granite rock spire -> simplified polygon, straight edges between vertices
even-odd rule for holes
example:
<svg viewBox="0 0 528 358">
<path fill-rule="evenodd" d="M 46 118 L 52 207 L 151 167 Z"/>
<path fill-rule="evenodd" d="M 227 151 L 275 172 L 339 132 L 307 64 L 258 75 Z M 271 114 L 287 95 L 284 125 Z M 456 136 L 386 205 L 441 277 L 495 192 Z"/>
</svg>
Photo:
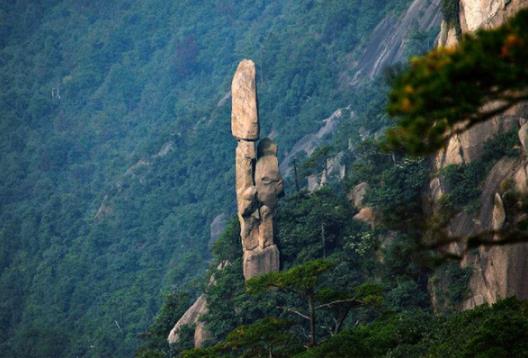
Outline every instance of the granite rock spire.
<svg viewBox="0 0 528 358">
<path fill-rule="evenodd" d="M 279 252 L 274 240 L 274 220 L 278 198 L 283 195 L 283 182 L 279 170 L 277 155 L 277 146 L 270 138 L 264 138 L 257 144 L 259 137 L 259 126 L 258 105 L 256 85 L 256 71 L 254 62 L 250 60 L 242 60 L 238 66 L 232 81 L 232 110 L 231 123 L 232 135 L 237 141 L 235 156 L 237 210 L 240 223 L 243 252 L 243 272 L 246 280 L 260 274 L 279 270 Z"/>
</svg>

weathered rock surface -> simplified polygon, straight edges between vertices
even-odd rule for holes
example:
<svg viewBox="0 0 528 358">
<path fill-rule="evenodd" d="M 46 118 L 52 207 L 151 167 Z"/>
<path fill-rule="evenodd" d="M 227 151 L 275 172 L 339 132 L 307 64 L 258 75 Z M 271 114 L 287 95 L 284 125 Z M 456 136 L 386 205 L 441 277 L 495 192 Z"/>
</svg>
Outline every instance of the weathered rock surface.
<svg viewBox="0 0 528 358">
<path fill-rule="evenodd" d="M 232 135 L 237 139 L 254 141 L 258 139 L 259 133 L 258 111 L 256 85 L 256 70 L 254 62 L 250 60 L 242 60 L 238 66 L 232 81 L 232 88 L 231 92 L 232 102 L 232 119 L 231 123 Z"/>
<path fill-rule="evenodd" d="M 492 215 L 492 230 L 496 231 L 500 230 L 503 226 L 506 220 L 506 214 L 501 196 L 497 193 L 495 193 L 494 200 L 494 205 Z"/>
<path fill-rule="evenodd" d="M 514 295 L 522 299 L 528 298 L 528 244 L 482 247 L 475 251 L 469 252 L 461 263 L 462 267 L 469 267 L 472 272 L 469 282 L 469 292 L 461 306 L 465 310 L 484 303 L 494 303 L 499 299 Z M 480 208 L 477 214 L 461 212 L 450 220 L 447 235 L 454 237 L 466 237 L 501 229 L 510 221 L 514 222 L 515 218 L 509 218 L 501 196 L 502 185 L 509 182 L 513 183 L 515 190 L 521 193 L 528 193 L 527 172 L 527 160 L 523 158 L 516 159 L 504 158 L 497 162 L 487 175 L 482 186 L 482 193 L 479 200 Z M 450 164 L 468 163 L 479 159 L 483 150 L 484 143 L 499 133 L 521 126 L 519 133 L 520 145 L 526 148 L 526 131 L 522 130 L 528 110 L 526 104 L 519 104 L 505 113 L 486 122 L 477 125 L 460 135 L 451 138 L 446 149 L 436 155 L 435 169 L 441 169 Z M 522 8 L 528 7 L 528 0 L 460 0 L 460 11 L 459 16 L 461 33 L 473 32 L 480 28 L 493 28 L 500 25 Z M 438 41 L 438 46 L 454 46 L 458 42 L 455 29 L 443 22 Z M 434 206 L 447 191 L 436 177 L 430 184 L 429 196 Z M 460 254 L 464 248 L 456 242 L 449 247 L 449 251 Z M 501 240 L 500 236 L 495 235 L 494 240 Z"/>
<path fill-rule="evenodd" d="M 477 124 L 470 129 L 458 135 L 453 136 L 449 141 L 445 149 L 437 153 L 435 163 L 436 169 L 440 169 L 448 165 L 468 163 L 479 158 L 482 152 L 485 142 L 495 136 L 496 134 L 510 130 L 516 126 L 518 119 L 514 113 L 520 107 L 517 107 L 504 114 L 496 117 L 486 122 Z"/>
<path fill-rule="evenodd" d="M 515 188 L 515 189 L 519 194 L 524 195 L 528 194 L 528 166 L 526 166 L 520 165 L 519 168 L 515 174 L 514 173 L 513 181 Z"/>
<path fill-rule="evenodd" d="M 290 150 L 284 157 L 280 165 L 280 170 L 286 177 L 292 174 L 293 168 L 293 162 L 298 155 L 302 153 L 310 156 L 317 147 L 324 143 L 324 139 L 336 131 L 340 121 L 348 116 L 352 121 L 355 117 L 355 113 L 351 110 L 351 106 L 347 106 L 346 108 L 341 108 L 336 110 L 328 117 L 322 120 L 323 124 L 317 132 L 305 136 L 297 141 Z"/>
<path fill-rule="evenodd" d="M 207 340 L 211 338 L 211 334 L 205 327 L 205 326 L 204 322 L 200 321 L 199 320 L 196 324 L 194 336 L 194 347 L 197 348 L 202 348 Z"/>
<path fill-rule="evenodd" d="M 179 335 L 181 330 L 183 326 L 189 326 L 196 325 L 196 327 L 200 326 L 201 334 L 200 332 L 201 338 L 205 337 L 203 325 L 204 324 L 198 321 L 200 317 L 207 313 L 207 303 L 206 298 L 204 294 L 201 294 L 198 298 L 187 310 L 183 315 L 178 321 L 170 332 L 167 340 L 169 344 L 174 344 L 178 342 L 180 338 Z M 199 343 L 203 343 L 203 339 L 202 341 Z M 196 340 L 195 345 L 196 347 Z"/>
<path fill-rule="evenodd" d="M 279 195 L 281 195 L 283 191 L 283 182 L 279 172 L 278 160 L 276 156 L 272 155 L 266 155 L 266 156 L 259 158 L 256 164 L 255 173 L 256 188 L 258 201 L 264 205 L 273 208 L 276 206 Z"/>
<path fill-rule="evenodd" d="M 256 148 L 255 143 L 259 138 L 259 129 L 258 106 L 255 82 L 255 64 L 250 60 L 243 60 L 239 65 L 232 81 L 232 119 L 231 126 L 233 135 L 238 141 L 235 158 L 237 207 L 243 251 L 243 272 L 246 279 L 265 273 L 279 270 L 280 265 L 278 248 L 274 243 L 274 217 L 278 199 L 283 193 L 283 181 L 280 173 L 277 155 L 277 145 L 269 138 L 262 139 Z"/>
<path fill-rule="evenodd" d="M 430 31 L 438 26 L 440 22 L 441 16 L 439 9 L 440 0 L 414 0 L 409 6 L 406 12 L 399 17 L 389 14 L 376 26 L 369 38 L 368 44 L 357 60 L 351 62 L 348 69 L 349 73 L 345 73 L 340 76 L 347 80 L 349 85 L 356 85 L 366 80 L 371 80 L 382 73 L 385 68 L 392 65 L 405 60 L 406 58 L 411 35 L 415 31 L 421 31 L 426 32 Z"/>
<path fill-rule="evenodd" d="M 211 336 L 210 332 L 206 328 L 202 317 L 208 313 L 207 300 L 205 294 L 201 294 L 197 299 L 187 310 L 175 324 L 169 334 L 167 340 L 170 345 L 179 342 L 181 329 L 185 326 L 195 326 L 194 339 L 194 344 L 195 348 L 201 348 L 204 344 Z M 229 261 L 222 261 L 217 265 L 217 270 L 222 270 L 230 264 Z M 217 284 L 213 273 L 209 278 L 208 287 Z"/>
<path fill-rule="evenodd" d="M 365 207 L 360 210 L 356 215 L 354 215 L 353 219 L 358 221 L 363 222 L 371 226 L 372 227 L 374 227 L 375 223 L 375 214 L 373 209 L 369 207 Z"/>
<path fill-rule="evenodd" d="M 485 142 L 499 133 L 513 128 L 518 122 L 520 113 L 526 112 L 526 104 L 521 104 L 512 108 L 502 115 L 497 116 L 486 122 L 477 124 L 460 135 L 453 136 L 449 141 L 446 149 L 437 154 L 435 165 L 437 169 L 453 164 L 468 163 L 479 158 Z M 459 20 L 462 33 L 473 32 L 480 28 L 491 28 L 499 26 L 521 9 L 528 7 L 528 0 L 460 0 Z M 449 26 L 443 21 L 438 41 L 438 47 L 457 45 L 458 39 L 454 38 L 456 32 L 453 26 Z"/>
<path fill-rule="evenodd" d="M 525 155 L 528 154 L 528 123 L 524 123 L 520 128 L 518 134 L 520 142 L 522 146 L 523 151 Z"/>
<path fill-rule="evenodd" d="M 244 252 L 243 263 L 243 272 L 246 279 L 257 276 L 261 274 L 280 270 L 279 269 L 280 263 L 279 250 L 275 244 L 262 248 L 258 247 L 253 250 L 248 250 Z"/>
<path fill-rule="evenodd" d="M 344 152 L 340 152 L 336 154 L 336 155 L 326 159 L 325 167 L 320 173 L 316 173 L 312 174 L 307 177 L 307 190 L 311 193 L 322 188 L 322 187 L 326 185 L 333 180 L 337 181 L 341 181 L 345 178 L 346 172 L 346 167 L 344 163 L 343 165 Z"/>
<path fill-rule="evenodd" d="M 460 0 L 460 25 L 463 33 L 469 32 L 473 32 L 480 28 L 491 28 L 496 27 L 503 23 L 522 8 L 528 6 L 528 1 L 524 0 Z"/>
<path fill-rule="evenodd" d="M 364 207 L 364 199 L 369 187 L 368 183 L 364 182 L 357 184 L 354 188 L 353 188 L 351 192 L 348 193 L 347 197 L 356 209 L 360 209 Z"/>
</svg>

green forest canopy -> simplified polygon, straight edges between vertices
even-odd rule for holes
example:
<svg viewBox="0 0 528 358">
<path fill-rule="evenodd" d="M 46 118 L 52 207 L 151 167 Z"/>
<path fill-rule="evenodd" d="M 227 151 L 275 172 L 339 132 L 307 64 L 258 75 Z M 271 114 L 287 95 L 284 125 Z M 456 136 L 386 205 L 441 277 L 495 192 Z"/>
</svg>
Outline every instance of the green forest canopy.
<svg viewBox="0 0 528 358">
<path fill-rule="evenodd" d="M 240 58 L 251 57 L 258 63 L 260 106 L 264 134 L 275 130 L 282 155 L 299 139 L 319 128 L 324 117 L 351 103 L 360 114 L 372 109 L 363 96 L 341 84 L 340 73 L 374 26 L 388 13 L 401 11 L 410 1 L 248 1 L 167 2 L 163 1 L 74 1 L 49 0 L 37 2 L 17 1 L 0 5 L 0 77 L 4 89 L 0 95 L 1 136 L 0 287 L 0 356 L 130 356 L 138 344 L 138 337 L 158 311 L 163 293 L 176 287 L 200 285 L 191 279 L 202 274 L 210 257 L 208 225 L 216 215 L 233 212 L 232 155 L 235 144 L 229 133 L 229 106 L 220 100 L 227 94 L 232 73 Z M 369 99 L 379 104 L 382 93 L 374 84 Z M 380 127 L 377 118 L 370 125 Z"/>
</svg>

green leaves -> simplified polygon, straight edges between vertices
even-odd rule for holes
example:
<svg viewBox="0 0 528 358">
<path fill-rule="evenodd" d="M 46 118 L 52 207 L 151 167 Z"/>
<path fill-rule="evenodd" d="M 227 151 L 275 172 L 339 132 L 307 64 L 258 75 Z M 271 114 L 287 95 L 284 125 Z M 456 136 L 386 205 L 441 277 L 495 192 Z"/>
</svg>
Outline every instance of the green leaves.
<svg viewBox="0 0 528 358">
<path fill-rule="evenodd" d="M 209 348 L 203 349 L 197 349 L 184 352 L 182 356 L 187 358 L 198 357 L 219 357 L 228 356 L 245 357 L 249 358 L 258 357 L 290 357 L 303 349 L 301 342 L 291 333 L 288 331 L 293 324 L 293 322 L 281 319 L 270 317 L 258 320 L 250 325 L 242 325 L 238 327 L 229 334 L 225 340 Z"/>
<path fill-rule="evenodd" d="M 387 316 L 372 324 L 358 326 L 334 336 L 319 346 L 304 353 L 299 357 L 379 357 L 384 356 L 401 357 L 519 357 L 528 355 L 527 332 L 528 325 L 527 304 L 510 298 L 491 306 L 484 305 L 472 310 L 454 314 L 446 318 L 433 316 L 432 314 L 418 311 Z"/>
<path fill-rule="evenodd" d="M 411 221 L 421 220 L 422 210 L 421 193 L 427 182 L 428 176 L 427 164 L 425 160 L 421 159 L 404 158 L 404 159 L 383 171 L 379 176 L 377 183 L 370 183 L 374 187 L 367 192 L 366 200 L 368 204 L 372 205 L 376 213 L 381 216 L 383 222 L 387 228 L 405 229 L 409 229 L 408 225 Z"/>
<path fill-rule="evenodd" d="M 321 275 L 335 266 L 335 263 L 328 260 L 323 260 L 319 259 L 310 261 L 304 264 L 294 267 L 286 271 L 278 272 L 273 272 L 250 279 L 246 284 L 247 289 L 249 293 L 258 293 L 273 287 L 289 291 L 293 291 L 298 293 L 303 296 L 313 293 L 316 286 Z"/>
<path fill-rule="evenodd" d="M 459 133 L 504 111 L 516 104 L 528 98 L 528 20 L 528 9 L 520 12 L 506 24 L 494 30 L 480 30 L 474 35 L 465 35 L 456 48 L 438 48 L 423 56 L 411 58 L 409 67 L 395 77 L 389 97 L 388 113 L 396 118 L 396 126 L 387 131 L 385 146 L 392 149 L 401 148 L 412 154 L 427 154 L 441 148 L 454 133 Z"/>
<path fill-rule="evenodd" d="M 227 350 L 232 353 L 238 353 L 242 357 L 265 357 L 269 355 L 276 357 L 285 357 L 302 348 L 300 341 L 292 334 L 287 331 L 294 324 L 290 321 L 269 317 L 257 321 L 250 325 L 244 325 L 239 327 L 229 334 L 225 342 L 221 344 L 222 350 Z"/>
</svg>

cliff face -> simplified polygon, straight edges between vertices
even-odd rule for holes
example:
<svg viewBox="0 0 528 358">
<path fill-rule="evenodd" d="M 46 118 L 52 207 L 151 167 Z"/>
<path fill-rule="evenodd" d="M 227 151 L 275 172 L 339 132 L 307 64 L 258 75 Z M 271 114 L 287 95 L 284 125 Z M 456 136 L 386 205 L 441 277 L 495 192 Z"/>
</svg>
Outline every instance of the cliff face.
<svg viewBox="0 0 528 358">
<path fill-rule="evenodd" d="M 483 303 L 492 303 L 502 298 L 514 295 L 524 299 L 528 298 L 528 263 L 526 259 L 528 252 L 528 244 L 516 244 L 518 245 L 482 247 L 466 256 L 461 263 L 462 267 L 469 267 L 472 271 L 469 283 L 469 293 L 462 304 L 462 309 L 468 309 Z M 518 219 L 505 208 L 503 198 L 507 190 L 513 190 L 521 194 L 527 194 L 527 180 L 526 169 L 528 162 L 524 151 L 520 158 L 503 158 L 496 163 L 483 181 L 478 213 L 472 214 L 460 212 L 451 219 L 448 228 L 448 235 L 456 237 L 466 237 L 493 230 L 499 230 L 509 223 L 513 223 Z M 466 164 L 481 159 L 485 141 L 506 130 L 519 129 L 520 146 L 525 136 L 528 107 L 525 103 L 484 123 L 479 124 L 462 134 L 451 138 L 446 149 L 436 155 L 434 166 L 438 171 L 451 164 Z M 459 0 L 459 32 L 454 25 L 449 26 L 446 22 L 442 23 L 438 42 L 438 46 L 456 46 L 458 33 L 469 33 L 481 28 L 492 28 L 500 25 L 521 9 L 528 6 L 528 0 Z M 431 181 L 429 194 L 432 202 L 436 203 L 448 191 L 438 176 Z M 454 244 L 449 248 L 455 252 L 462 250 L 461 245 Z"/>
<path fill-rule="evenodd" d="M 414 0 L 407 9 L 400 17 L 390 16 L 386 16 L 376 27 L 370 36 L 368 41 L 361 55 L 356 62 L 351 63 L 349 70 L 354 72 L 354 75 L 349 79 L 348 84 L 354 86 L 366 80 L 373 80 L 376 76 L 380 75 L 385 68 L 406 59 L 410 36 L 413 31 L 427 32 L 437 28 L 441 18 L 439 10 L 440 0 L 422 1 L 424 0 Z"/>
</svg>

